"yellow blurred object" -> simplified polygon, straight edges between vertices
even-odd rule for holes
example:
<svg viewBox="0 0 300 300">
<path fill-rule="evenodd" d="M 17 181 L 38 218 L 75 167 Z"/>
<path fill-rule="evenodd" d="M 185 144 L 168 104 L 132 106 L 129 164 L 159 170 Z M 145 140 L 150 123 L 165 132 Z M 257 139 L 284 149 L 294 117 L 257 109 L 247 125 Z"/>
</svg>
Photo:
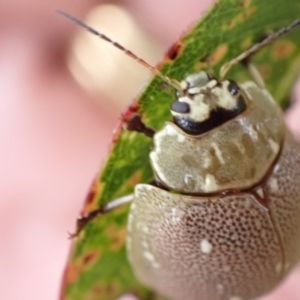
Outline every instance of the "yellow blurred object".
<svg viewBox="0 0 300 300">
<path fill-rule="evenodd" d="M 90 33 L 81 29 L 74 40 L 68 62 L 69 67 L 73 75 L 80 85 L 95 95 L 96 95 L 100 102 L 102 98 L 108 99 L 112 101 L 111 105 L 119 110 L 127 106 L 146 80 L 151 75 L 148 70 L 129 57 L 123 52 Z M 154 66 L 159 59 L 160 59 L 164 50 L 162 46 L 160 46 L 142 31 L 129 13 L 121 6 L 111 5 L 101 5 L 93 9 L 88 15 L 85 21 L 86 24 L 103 33 L 138 55 Z"/>
</svg>

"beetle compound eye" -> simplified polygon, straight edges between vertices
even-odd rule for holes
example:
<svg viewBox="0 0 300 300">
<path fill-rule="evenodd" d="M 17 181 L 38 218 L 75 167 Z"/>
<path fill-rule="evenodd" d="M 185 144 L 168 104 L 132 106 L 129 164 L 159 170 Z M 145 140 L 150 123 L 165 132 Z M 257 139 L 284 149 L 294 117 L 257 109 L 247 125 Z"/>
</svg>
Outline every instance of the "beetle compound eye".
<svg viewBox="0 0 300 300">
<path fill-rule="evenodd" d="M 173 112 L 182 114 L 189 113 L 190 111 L 190 105 L 187 103 L 176 100 L 177 101 L 174 101 L 171 105 L 171 109 Z"/>
<path fill-rule="evenodd" d="M 237 96 L 235 95 L 239 94 L 240 90 L 239 86 L 236 84 L 237 83 L 231 80 L 229 80 L 228 89 L 228 91 L 232 94 L 230 95 Z"/>
</svg>

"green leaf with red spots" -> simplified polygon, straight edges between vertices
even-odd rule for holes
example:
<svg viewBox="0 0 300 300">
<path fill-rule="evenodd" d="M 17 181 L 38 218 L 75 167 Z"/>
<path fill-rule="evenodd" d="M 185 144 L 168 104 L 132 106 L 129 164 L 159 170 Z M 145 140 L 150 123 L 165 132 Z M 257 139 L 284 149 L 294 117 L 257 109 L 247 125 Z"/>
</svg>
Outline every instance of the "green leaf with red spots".
<svg viewBox="0 0 300 300">
<path fill-rule="evenodd" d="M 210 54 L 214 71 L 217 76 L 221 66 L 253 44 L 259 41 L 271 31 L 275 31 L 289 24 L 300 16 L 300 3 L 294 1 L 278 0 L 267 1 L 255 0 L 219 0 L 211 8 L 171 49 L 159 66 L 160 70 L 166 75 L 177 80 L 181 80 L 187 75 L 193 72 L 208 67 L 204 59 Z M 163 299 L 150 293 L 147 289 L 141 286 L 134 277 L 126 259 L 125 247 L 126 227 L 128 207 L 123 207 L 103 216 L 99 217 L 88 223 L 74 242 L 64 276 L 61 299 L 76 300 L 86 299 L 91 300 L 113 299 L 126 292 L 132 292 L 142 299 Z M 151 182 L 153 175 L 148 157 L 151 140 L 139 133 L 123 131 L 121 129 L 116 133 L 110 153 L 99 175 L 93 185 L 82 212 L 87 212 L 112 199 L 131 193 L 135 185 L 140 182 L 147 183 Z M 289 33 L 262 50 L 253 57 L 253 61 L 261 73 L 270 92 L 279 103 L 284 106 L 297 74 L 300 64 L 300 28 Z M 154 78 L 147 86 L 128 111 L 124 114 L 125 118 L 129 118 L 133 112 L 139 111 L 146 125 L 158 130 L 165 121 L 170 119 L 169 104 L 174 98 L 159 86 L 160 78 Z M 227 77 L 240 81 L 250 79 L 241 65 L 232 67 Z"/>
</svg>

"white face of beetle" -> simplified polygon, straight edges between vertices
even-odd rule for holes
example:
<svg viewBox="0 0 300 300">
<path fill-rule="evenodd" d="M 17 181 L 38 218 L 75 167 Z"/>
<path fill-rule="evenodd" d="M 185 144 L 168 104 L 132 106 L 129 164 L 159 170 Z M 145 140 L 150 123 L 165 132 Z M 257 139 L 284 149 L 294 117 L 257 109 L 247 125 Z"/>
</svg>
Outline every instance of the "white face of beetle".
<svg viewBox="0 0 300 300">
<path fill-rule="evenodd" d="M 217 126 L 223 123 L 241 113 L 246 107 L 244 99 L 238 86 L 235 82 L 228 80 L 222 81 L 220 82 L 213 78 L 204 71 L 189 76 L 181 83 L 184 91 L 184 95 L 179 97 L 171 104 L 171 111 L 174 118 L 174 122 L 182 129 L 186 132 L 192 134 L 200 134 Z"/>
</svg>

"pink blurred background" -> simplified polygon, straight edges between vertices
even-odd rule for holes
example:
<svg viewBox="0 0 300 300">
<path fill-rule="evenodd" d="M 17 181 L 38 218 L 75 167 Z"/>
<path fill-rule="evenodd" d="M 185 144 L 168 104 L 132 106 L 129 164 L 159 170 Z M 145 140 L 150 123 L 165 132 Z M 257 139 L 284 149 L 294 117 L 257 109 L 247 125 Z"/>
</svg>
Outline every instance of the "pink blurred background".
<svg viewBox="0 0 300 300">
<path fill-rule="evenodd" d="M 0 80 L 1 84 L 0 121 L 0 260 L 0 291 L 1 299 L 14 300 L 58 299 L 61 276 L 65 265 L 70 243 L 67 237 L 67 231 L 73 231 L 75 220 L 81 207 L 88 188 L 106 153 L 112 131 L 122 110 L 123 104 L 118 107 L 105 97 L 89 96 L 72 78 L 65 64 L 65 59 L 72 36 L 78 28 L 71 26 L 54 14 L 55 9 L 60 8 L 82 19 L 93 5 L 102 3 L 90 0 L 80 1 L 20 1 L 0 0 Z M 135 18 L 141 29 L 153 38 L 165 50 L 189 23 L 193 21 L 210 1 L 184 0 L 160 0 L 158 5 L 150 1 L 123 0 L 117 2 L 129 10 Z M 297 285 L 300 279 L 299 267 L 282 287 L 264 300 L 281 299 L 300 300 L 300 289 Z M 296 104 L 288 113 L 288 122 L 296 134 L 300 137 L 300 105 Z M 300 96 L 299 88 L 294 95 Z"/>
</svg>

